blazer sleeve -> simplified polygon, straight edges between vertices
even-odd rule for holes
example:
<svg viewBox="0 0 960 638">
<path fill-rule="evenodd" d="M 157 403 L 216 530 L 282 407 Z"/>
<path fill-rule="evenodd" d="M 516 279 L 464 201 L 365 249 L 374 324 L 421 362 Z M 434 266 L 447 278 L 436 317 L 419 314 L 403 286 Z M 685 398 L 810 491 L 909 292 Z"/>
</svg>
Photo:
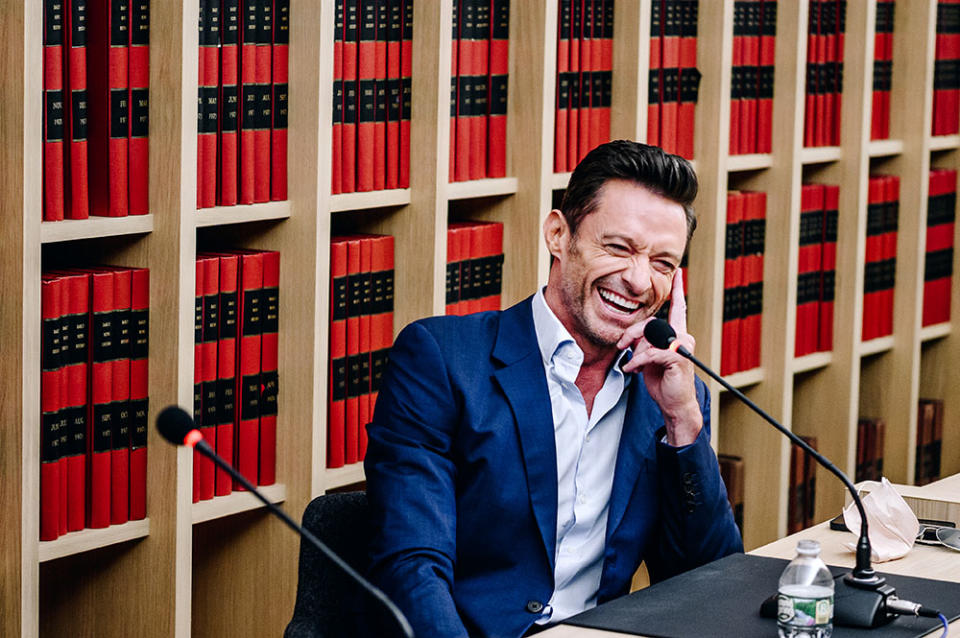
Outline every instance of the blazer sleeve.
<svg viewBox="0 0 960 638">
<path fill-rule="evenodd" d="M 404 329 L 396 339 L 379 393 L 374 416 L 368 427 L 368 444 L 364 464 L 372 516 L 371 577 L 404 612 L 417 635 L 443 637 L 467 637 L 467 632 L 458 614 L 452 593 L 456 545 L 456 470 L 451 449 L 460 411 L 437 340 L 421 323 L 414 323 Z"/>
<path fill-rule="evenodd" d="M 697 379 L 697 391 L 705 424 L 695 442 L 681 448 L 674 448 L 661 441 L 664 430 L 657 433 L 658 488 L 660 493 L 662 526 L 658 537 L 656 550 L 647 554 L 647 563 L 652 581 L 656 582 L 736 552 L 743 552 L 742 538 L 733 517 L 715 453 L 710 445 L 710 395 L 703 382 Z"/>
</svg>

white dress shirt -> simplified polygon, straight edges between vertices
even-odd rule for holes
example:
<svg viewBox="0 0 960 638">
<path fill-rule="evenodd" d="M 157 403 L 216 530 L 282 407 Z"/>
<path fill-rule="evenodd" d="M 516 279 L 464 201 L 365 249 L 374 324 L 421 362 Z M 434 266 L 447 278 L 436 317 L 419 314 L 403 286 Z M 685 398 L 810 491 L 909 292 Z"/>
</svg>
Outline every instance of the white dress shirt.
<svg viewBox="0 0 960 638">
<path fill-rule="evenodd" d="M 547 381 L 554 423 L 557 461 L 558 497 L 554 592 L 537 624 L 553 623 L 595 606 L 600 581 L 610 499 L 619 444 L 625 413 L 630 377 L 620 370 L 621 355 L 609 371 L 588 415 L 583 397 L 575 382 L 584 358 L 583 352 L 548 306 L 541 290 L 534 297 L 532 305 L 534 323 Z"/>
</svg>

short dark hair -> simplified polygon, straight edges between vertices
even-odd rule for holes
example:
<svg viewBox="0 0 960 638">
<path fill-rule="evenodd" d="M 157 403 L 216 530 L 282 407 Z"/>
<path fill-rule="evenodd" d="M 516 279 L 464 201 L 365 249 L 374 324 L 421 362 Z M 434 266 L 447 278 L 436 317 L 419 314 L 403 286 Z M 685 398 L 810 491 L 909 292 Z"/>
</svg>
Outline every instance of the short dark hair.
<svg viewBox="0 0 960 638">
<path fill-rule="evenodd" d="M 685 212 L 688 244 L 698 223 L 692 205 L 698 191 L 698 179 L 690 163 L 681 157 L 667 153 L 660 148 L 628 140 L 617 140 L 600 145 L 589 152 L 573 171 L 562 199 L 561 211 L 570 229 L 571 235 L 575 235 L 580 221 L 595 210 L 598 204 L 598 194 L 607 181 L 617 179 L 625 180 L 643 186 L 655 194 L 681 205 Z"/>
</svg>

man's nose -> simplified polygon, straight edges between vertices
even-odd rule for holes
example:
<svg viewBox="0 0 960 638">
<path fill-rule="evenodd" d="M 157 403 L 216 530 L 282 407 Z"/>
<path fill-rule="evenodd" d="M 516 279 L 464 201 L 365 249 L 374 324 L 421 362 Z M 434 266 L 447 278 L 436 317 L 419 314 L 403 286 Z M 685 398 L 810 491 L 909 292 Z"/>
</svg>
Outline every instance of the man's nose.
<svg viewBox="0 0 960 638">
<path fill-rule="evenodd" d="M 639 295 L 644 293 L 649 290 L 651 283 L 650 263 L 648 258 L 643 255 L 636 255 L 631 258 L 628 267 L 622 272 L 622 278 L 631 294 L 635 295 Z"/>
</svg>

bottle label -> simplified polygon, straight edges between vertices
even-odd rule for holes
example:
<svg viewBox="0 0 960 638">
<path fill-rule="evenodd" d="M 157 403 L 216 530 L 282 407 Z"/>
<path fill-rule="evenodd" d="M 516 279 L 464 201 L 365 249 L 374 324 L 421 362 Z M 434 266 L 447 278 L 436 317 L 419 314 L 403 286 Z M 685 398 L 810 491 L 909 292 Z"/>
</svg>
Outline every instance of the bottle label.
<svg viewBox="0 0 960 638">
<path fill-rule="evenodd" d="M 833 615 L 833 597 L 800 597 L 779 593 L 778 598 L 778 621 L 785 624 L 808 627 L 829 624 Z"/>
</svg>

